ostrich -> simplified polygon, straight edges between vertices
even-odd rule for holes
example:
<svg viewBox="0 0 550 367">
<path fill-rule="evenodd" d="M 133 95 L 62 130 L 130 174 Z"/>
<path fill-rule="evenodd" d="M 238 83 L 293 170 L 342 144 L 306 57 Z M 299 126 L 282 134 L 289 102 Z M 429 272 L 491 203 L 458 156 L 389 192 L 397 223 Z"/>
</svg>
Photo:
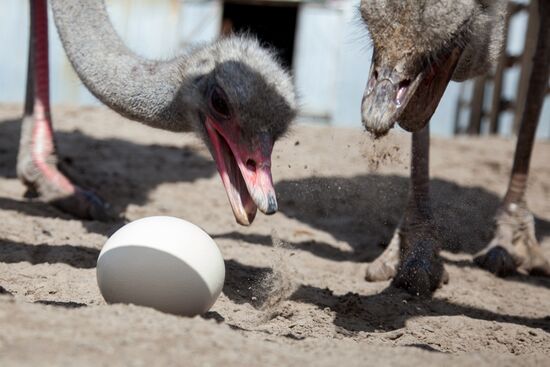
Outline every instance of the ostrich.
<svg viewBox="0 0 550 367">
<path fill-rule="evenodd" d="M 376 260 L 368 265 L 366 279 L 371 281 L 393 279 L 393 284 L 415 294 L 428 295 L 448 278 L 439 255 L 440 246 L 434 226 L 429 195 L 429 121 L 450 79 L 462 81 L 485 72 L 492 66 L 503 45 L 503 28 L 506 0 L 421 0 L 415 1 L 361 0 L 360 12 L 372 38 L 374 49 L 371 70 L 362 103 L 362 119 L 366 129 L 376 136 L 385 135 L 396 122 L 406 130 L 412 132 L 412 153 L 410 191 L 404 215 L 388 247 Z M 474 259 L 478 265 L 498 275 L 504 275 L 517 271 L 550 275 L 550 263 L 543 256 L 535 235 L 533 216 L 527 207 L 525 196 L 529 164 L 536 128 L 543 102 L 549 75 L 550 53 L 550 2 L 543 0 L 539 2 L 540 28 L 529 86 L 529 103 L 523 116 L 508 190 L 496 214 L 494 238 Z"/>
<path fill-rule="evenodd" d="M 260 46 L 257 40 L 234 36 L 197 49 L 168 61 L 153 61 L 137 56 L 124 45 L 111 24 L 103 0 L 52 0 L 51 4 L 56 25 L 66 53 L 80 79 L 99 100 L 123 116 L 151 126 L 176 132 L 195 132 L 204 140 L 214 158 L 236 220 L 243 225 L 251 224 L 258 209 L 267 215 L 277 211 L 277 203 L 271 176 L 271 154 L 274 142 L 283 134 L 295 116 L 295 97 L 292 83 L 288 74 L 279 64 L 275 55 Z M 31 0 L 31 27 L 26 100 L 17 166 L 18 175 L 26 185 L 43 199 L 81 218 L 105 219 L 109 217 L 109 206 L 91 191 L 79 187 L 58 169 L 49 105 L 47 0 Z"/>
</svg>

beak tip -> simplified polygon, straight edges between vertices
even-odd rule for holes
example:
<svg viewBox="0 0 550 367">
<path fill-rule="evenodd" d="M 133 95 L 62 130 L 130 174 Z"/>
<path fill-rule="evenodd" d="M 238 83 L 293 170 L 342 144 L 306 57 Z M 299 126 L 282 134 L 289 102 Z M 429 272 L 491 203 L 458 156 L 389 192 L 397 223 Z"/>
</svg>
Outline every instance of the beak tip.
<svg viewBox="0 0 550 367">
<path fill-rule="evenodd" d="M 278 206 L 276 198 L 274 195 L 270 195 L 268 198 L 268 205 L 265 214 L 270 215 L 271 215 L 277 212 L 278 208 Z"/>
<path fill-rule="evenodd" d="M 236 222 L 240 225 L 245 226 L 247 227 L 251 225 L 254 219 L 255 218 L 247 218 L 249 217 L 244 218 L 239 216 L 235 216 L 235 218 Z"/>
<path fill-rule="evenodd" d="M 392 127 L 385 129 L 372 129 L 368 127 L 367 126 L 367 131 L 376 139 L 386 136 L 391 128 Z"/>
<path fill-rule="evenodd" d="M 363 124 L 366 130 L 376 139 L 387 135 L 390 130 L 394 127 L 395 121 L 385 121 L 377 120 L 370 118 L 363 118 Z"/>
<path fill-rule="evenodd" d="M 384 104 L 378 104 L 374 102 L 376 101 L 366 100 L 362 106 L 361 115 L 363 125 L 367 131 L 377 138 L 385 136 L 394 126 L 398 117 L 400 111 L 396 108 L 386 108 Z"/>
<path fill-rule="evenodd" d="M 268 200 L 264 201 L 264 205 L 259 206 L 260 210 L 265 214 L 267 215 L 271 215 L 275 214 L 278 210 L 278 206 L 277 201 L 275 197 L 275 195 L 268 195 L 267 199 Z"/>
</svg>

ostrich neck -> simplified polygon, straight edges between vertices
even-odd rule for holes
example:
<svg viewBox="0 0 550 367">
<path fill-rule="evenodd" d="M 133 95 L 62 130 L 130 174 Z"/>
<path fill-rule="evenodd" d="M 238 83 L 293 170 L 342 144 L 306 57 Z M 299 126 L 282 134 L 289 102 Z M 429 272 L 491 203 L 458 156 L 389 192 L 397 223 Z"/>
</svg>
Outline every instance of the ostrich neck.
<svg viewBox="0 0 550 367">
<path fill-rule="evenodd" d="M 189 130 L 192 126 L 192 111 L 196 105 L 191 98 L 183 98 L 182 94 L 189 92 L 189 86 L 184 85 L 192 80 L 191 76 L 197 74 L 198 70 L 193 70 L 194 63 L 188 59 L 194 56 L 183 56 L 167 61 L 148 60 L 136 55 L 126 46 L 117 34 L 110 21 L 103 0 L 51 0 L 56 25 L 63 45 L 68 57 L 81 80 L 94 95 L 105 104 L 125 117 L 156 127 L 176 131 Z"/>
</svg>

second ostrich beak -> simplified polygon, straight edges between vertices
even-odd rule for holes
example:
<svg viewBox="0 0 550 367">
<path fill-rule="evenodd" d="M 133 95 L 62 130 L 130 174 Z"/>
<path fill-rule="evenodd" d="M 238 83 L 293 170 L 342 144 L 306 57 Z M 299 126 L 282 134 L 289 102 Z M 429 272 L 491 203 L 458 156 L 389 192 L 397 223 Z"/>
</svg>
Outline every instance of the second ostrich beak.
<svg viewBox="0 0 550 367">
<path fill-rule="evenodd" d="M 398 62 L 394 64 L 386 61 L 374 52 L 369 78 L 362 102 L 362 119 L 366 129 L 376 136 L 383 136 L 393 127 L 396 122 L 404 129 L 410 132 L 414 132 L 421 129 L 427 124 L 434 112 L 452 76 L 462 52 L 462 48 L 456 47 L 451 49 L 432 62 L 427 62 L 418 57 L 411 57 L 407 54 Z"/>
<path fill-rule="evenodd" d="M 242 134 L 238 124 L 227 123 L 221 124 L 207 116 L 205 125 L 213 148 L 213 155 L 235 217 L 239 224 L 247 226 L 253 222 L 257 209 L 268 215 L 273 214 L 278 210 L 277 202 L 271 174 L 271 155 L 273 147 L 273 140 L 268 133 L 260 133 L 251 138 L 245 138 Z"/>
</svg>

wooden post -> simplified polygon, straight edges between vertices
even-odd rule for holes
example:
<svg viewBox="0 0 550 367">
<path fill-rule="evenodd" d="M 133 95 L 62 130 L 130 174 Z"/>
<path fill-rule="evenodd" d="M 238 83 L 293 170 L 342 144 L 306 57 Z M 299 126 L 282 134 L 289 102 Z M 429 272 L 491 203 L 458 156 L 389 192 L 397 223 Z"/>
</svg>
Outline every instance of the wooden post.
<svg viewBox="0 0 550 367">
<path fill-rule="evenodd" d="M 454 135 L 457 135 L 463 132 L 460 126 L 462 111 L 463 109 L 467 104 L 465 100 L 464 101 L 465 84 L 466 83 L 462 82 L 459 87 L 459 99 L 456 108 L 455 112 L 454 129 Z"/>
<path fill-rule="evenodd" d="M 517 4 L 512 2 L 508 2 L 505 21 L 504 25 L 503 44 L 501 55 L 500 55 L 494 77 L 492 101 L 490 114 L 489 127 L 489 134 L 497 134 L 499 130 L 499 123 L 500 115 L 503 109 L 502 96 L 503 80 L 504 72 L 508 63 L 507 45 L 509 28 L 510 18 L 517 10 Z"/>
<path fill-rule="evenodd" d="M 487 75 L 484 74 L 475 78 L 474 83 L 474 89 L 471 103 L 470 112 L 470 116 L 468 128 L 467 133 L 471 135 L 479 135 L 481 131 L 481 122 L 483 115 L 483 106 L 485 90 Z"/>
<path fill-rule="evenodd" d="M 518 133 L 525 107 L 529 97 L 527 93 L 530 76 L 532 72 L 533 62 L 533 58 L 537 42 L 540 19 L 538 12 L 538 3 L 540 0 L 531 0 L 529 6 L 529 12 L 528 23 L 525 40 L 524 48 L 521 61 L 521 73 L 518 85 L 516 104 L 513 127 L 514 133 Z M 541 0 L 545 1 L 549 0 Z"/>
</svg>

